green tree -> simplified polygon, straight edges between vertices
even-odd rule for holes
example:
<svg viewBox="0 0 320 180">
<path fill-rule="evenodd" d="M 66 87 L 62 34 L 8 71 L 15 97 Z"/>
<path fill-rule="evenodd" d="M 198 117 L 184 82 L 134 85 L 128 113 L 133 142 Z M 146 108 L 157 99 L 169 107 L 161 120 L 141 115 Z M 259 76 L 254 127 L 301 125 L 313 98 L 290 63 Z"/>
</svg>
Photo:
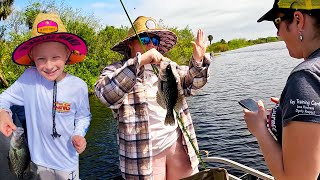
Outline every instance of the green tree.
<svg viewBox="0 0 320 180">
<path fill-rule="evenodd" d="M 27 7 L 24 13 L 25 19 L 25 23 L 29 30 L 31 30 L 36 16 L 41 12 L 41 5 L 38 1 L 37 3 L 34 3 L 28 6 Z"/>
<path fill-rule="evenodd" d="M 25 19 L 25 23 L 27 27 L 31 30 L 36 16 L 41 12 L 45 13 L 46 12 L 53 12 L 57 11 L 59 6 L 55 4 L 55 0 L 49 0 L 47 1 L 41 2 L 41 3 L 36 1 L 26 7 L 27 8 L 23 11 L 23 15 Z M 61 8 L 65 7 L 62 4 Z"/>
<path fill-rule="evenodd" d="M 3 20 L 7 19 L 7 17 L 11 14 L 12 10 L 12 7 L 14 0 L 1 0 L 0 3 L 0 21 Z M 0 69 L 0 85 L 6 88 L 9 84 L 4 75 L 2 71 L 2 69 Z M 4 33 L 6 29 L 4 26 L 1 26 L 0 29 L 0 40 L 1 40 L 4 35 Z M 2 40 L 1 42 L 0 42 L 2 47 L 4 43 Z M 1 64 L 2 66 L 2 63 Z"/>
<path fill-rule="evenodd" d="M 208 35 L 208 39 L 210 43 L 210 46 L 213 39 L 213 36 L 212 35 Z"/>
<path fill-rule="evenodd" d="M 11 14 L 12 10 L 12 6 L 14 2 L 14 0 L 1 0 L 0 3 L 0 21 L 3 20 L 4 20 Z"/>
<path fill-rule="evenodd" d="M 235 39 L 231 40 L 228 42 L 229 50 L 237 49 L 243 47 L 248 46 L 248 42 L 247 40 L 243 38 L 238 38 L 240 39 Z"/>
<path fill-rule="evenodd" d="M 193 51 L 193 47 L 191 43 L 191 41 L 194 41 L 195 37 L 192 33 L 192 31 L 188 26 L 183 29 L 180 30 L 176 28 L 168 28 L 176 34 L 178 38 L 178 42 L 177 43 L 166 55 L 167 57 L 173 61 L 177 62 L 179 64 L 188 64 Z"/>
<path fill-rule="evenodd" d="M 0 41 L 4 36 L 4 34 L 6 30 L 6 27 L 4 26 L 0 26 Z"/>
<path fill-rule="evenodd" d="M 226 42 L 223 38 L 222 40 L 221 38 L 220 43 L 225 44 L 226 44 Z"/>
</svg>

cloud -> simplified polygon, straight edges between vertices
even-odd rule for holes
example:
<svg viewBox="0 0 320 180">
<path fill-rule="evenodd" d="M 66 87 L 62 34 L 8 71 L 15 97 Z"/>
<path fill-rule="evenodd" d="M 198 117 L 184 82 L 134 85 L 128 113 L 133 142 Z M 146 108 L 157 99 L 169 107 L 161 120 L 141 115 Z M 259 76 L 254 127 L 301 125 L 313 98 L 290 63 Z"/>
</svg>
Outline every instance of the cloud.
<svg viewBox="0 0 320 180">
<path fill-rule="evenodd" d="M 218 40 L 222 39 L 229 40 L 237 38 L 255 39 L 261 37 L 276 36 L 276 30 L 272 24 L 267 22 L 257 23 L 257 20 L 272 7 L 274 0 L 224 0 L 222 1 L 214 0 L 132 0 L 122 0 L 129 14 L 132 21 L 139 16 L 143 15 L 152 17 L 159 21 L 161 18 L 163 25 L 170 27 L 175 27 L 182 29 L 188 26 L 193 32 L 195 34 L 198 28 L 202 28 L 207 35 L 211 34 L 214 38 L 214 40 Z M 98 0 L 84 1 L 81 3 L 75 0 L 68 1 L 74 7 L 83 9 L 84 11 L 93 13 L 96 18 L 100 20 L 101 25 L 108 25 L 117 27 L 124 26 L 131 26 L 119 0 Z M 26 1 L 18 0 L 15 3 L 15 8 L 26 5 Z"/>
<path fill-rule="evenodd" d="M 221 1 L 213 0 L 143 0 L 125 0 L 123 1 L 132 21 L 136 18 L 141 15 L 149 16 L 159 20 L 161 19 L 163 24 L 170 27 L 185 28 L 187 25 L 195 33 L 198 28 L 202 28 L 208 36 L 208 34 L 213 35 L 216 40 L 224 39 L 229 40 L 237 38 L 255 39 L 261 37 L 276 36 L 276 31 L 272 24 L 267 22 L 257 23 L 257 19 L 259 18 L 273 6 L 273 0 L 225 0 Z M 98 17 L 102 18 L 101 22 L 107 25 L 112 25 L 118 27 L 122 25 L 127 26 L 131 26 L 119 2 L 114 1 L 114 5 L 109 3 L 109 6 L 113 6 L 112 12 L 104 10 L 99 12 L 94 12 Z"/>
</svg>

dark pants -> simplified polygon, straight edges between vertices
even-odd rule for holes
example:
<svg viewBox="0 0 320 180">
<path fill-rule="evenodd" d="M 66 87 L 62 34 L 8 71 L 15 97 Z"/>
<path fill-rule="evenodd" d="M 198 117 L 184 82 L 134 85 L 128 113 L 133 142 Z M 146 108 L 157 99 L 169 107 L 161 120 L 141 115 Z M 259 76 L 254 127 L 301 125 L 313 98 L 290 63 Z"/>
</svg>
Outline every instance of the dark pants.
<svg viewBox="0 0 320 180">
<path fill-rule="evenodd" d="M 8 154 L 10 146 L 10 137 L 7 137 L 0 133 L 0 179 L 3 180 L 16 180 L 17 178 L 13 175 L 9 169 L 8 160 Z M 24 107 L 22 106 L 12 106 L 11 108 L 13 116 L 13 122 L 14 122 L 16 126 L 24 128 L 26 133 L 26 124 L 24 111 Z"/>
</svg>

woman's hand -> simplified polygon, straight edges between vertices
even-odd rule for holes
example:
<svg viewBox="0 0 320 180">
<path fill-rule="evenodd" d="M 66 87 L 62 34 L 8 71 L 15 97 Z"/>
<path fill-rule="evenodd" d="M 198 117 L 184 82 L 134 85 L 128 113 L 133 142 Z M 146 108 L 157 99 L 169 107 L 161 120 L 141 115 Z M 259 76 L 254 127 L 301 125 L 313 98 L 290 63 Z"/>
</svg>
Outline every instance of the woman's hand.
<svg viewBox="0 0 320 180">
<path fill-rule="evenodd" d="M 192 41 L 191 43 L 193 44 L 193 57 L 197 62 L 201 62 L 206 52 L 207 45 L 205 44 L 205 40 L 204 33 L 200 28 L 197 33 L 197 37 L 196 41 Z"/>
<path fill-rule="evenodd" d="M 274 97 L 270 97 L 271 102 L 274 102 L 272 103 L 278 104 L 279 102 L 279 98 Z M 269 120 L 269 116 L 272 111 L 272 108 L 270 109 L 271 108 L 267 109 L 267 112 L 268 114 L 267 115 Z"/>
<path fill-rule="evenodd" d="M 279 103 L 279 98 L 274 97 L 270 97 L 270 100 L 275 103 L 277 103 L 275 104 Z"/>
<path fill-rule="evenodd" d="M 267 129 L 266 124 L 267 119 L 266 116 L 266 110 L 265 110 L 263 102 L 260 100 L 258 102 L 258 112 L 253 112 L 246 109 L 243 110 L 244 114 L 244 118 L 247 125 L 249 131 L 256 137 L 262 134 L 264 134 Z"/>
</svg>

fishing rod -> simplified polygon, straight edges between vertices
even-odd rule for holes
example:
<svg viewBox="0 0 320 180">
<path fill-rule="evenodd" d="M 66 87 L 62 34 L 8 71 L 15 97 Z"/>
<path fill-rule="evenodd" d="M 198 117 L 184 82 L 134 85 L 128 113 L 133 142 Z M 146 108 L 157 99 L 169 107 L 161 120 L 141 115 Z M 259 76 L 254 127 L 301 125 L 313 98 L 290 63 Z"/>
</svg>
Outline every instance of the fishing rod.
<svg viewBox="0 0 320 180">
<path fill-rule="evenodd" d="M 122 1 L 123 0 L 120 0 L 122 6 L 126 14 L 133 29 L 137 37 L 142 48 L 145 54 L 146 50 L 145 46 L 142 44 L 142 43 L 141 39 L 136 30 L 129 16 L 129 14 L 128 14 L 126 9 Z M 152 68 L 153 68 L 153 72 L 158 76 L 159 72 L 155 65 L 153 64 L 151 64 Z"/>
<path fill-rule="evenodd" d="M 174 110 L 179 121 L 181 125 L 183 130 L 187 136 L 196 154 L 202 165 L 204 169 L 208 169 L 207 168 L 202 159 L 199 152 L 196 148 L 190 136 L 187 131 L 181 118 L 179 113 L 175 110 Z M 123 0 L 120 0 L 120 2 L 126 14 L 135 33 L 144 52 L 146 52 L 146 49 L 144 45 L 143 45 L 141 40 L 132 22 L 122 1 Z M 158 77 L 159 71 L 155 65 L 153 64 L 151 64 L 151 65 L 153 69 L 153 71 Z"/>
</svg>

